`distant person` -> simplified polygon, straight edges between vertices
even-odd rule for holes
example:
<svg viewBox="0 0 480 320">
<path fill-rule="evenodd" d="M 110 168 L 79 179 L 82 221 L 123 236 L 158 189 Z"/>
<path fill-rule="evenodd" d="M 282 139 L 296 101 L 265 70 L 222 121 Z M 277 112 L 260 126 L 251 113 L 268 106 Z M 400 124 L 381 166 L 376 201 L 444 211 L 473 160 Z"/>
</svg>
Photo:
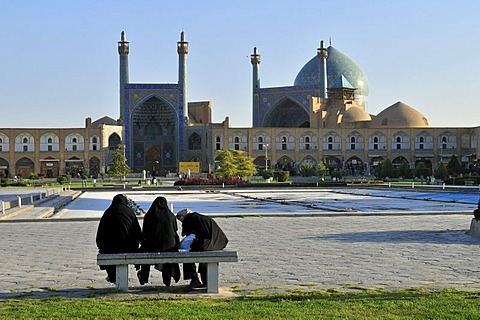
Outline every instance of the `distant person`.
<svg viewBox="0 0 480 320">
<path fill-rule="evenodd" d="M 190 247 L 190 251 L 208 251 L 221 250 L 225 248 L 228 242 L 228 239 L 223 231 L 213 219 L 209 217 L 196 212 L 193 212 L 187 208 L 177 213 L 177 219 L 182 222 L 182 236 L 188 236 L 194 233 L 195 237 Z M 191 263 L 184 263 L 184 280 L 190 280 L 189 289 L 193 289 L 201 287 L 206 287 L 207 283 L 207 263 L 200 263 L 197 272 L 195 264 Z M 200 281 L 198 274 L 200 274 Z"/>
<path fill-rule="evenodd" d="M 166 198 L 162 197 L 157 197 L 152 204 L 144 217 L 140 252 L 174 252 L 178 251 L 179 237 L 177 232 L 178 228 L 175 216 L 168 207 Z M 156 268 L 162 272 L 162 276 L 163 282 L 166 286 L 170 286 L 172 277 L 177 283 L 180 278 L 180 270 L 178 264 L 164 264 L 156 267 Z M 138 278 L 141 285 L 148 283 L 150 272 L 150 265 L 141 265 L 140 269 L 137 273 Z"/>
<path fill-rule="evenodd" d="M 100 253 L 112 253 L 137 252 L 141 237 L 141 229 L 137 218 L 132 209 L 128 206 L 128 202 L 126 196 L 122 194 L 118 194 L 113 199 L 111 204 L 104 213 L 100 220 L 96 237 L 96 243 Z M 116 278 L 116 266 L 100 266 L 100 270 L 106 270 L 107 274 L 106 280 L 115 284 Z"/>
</svg>

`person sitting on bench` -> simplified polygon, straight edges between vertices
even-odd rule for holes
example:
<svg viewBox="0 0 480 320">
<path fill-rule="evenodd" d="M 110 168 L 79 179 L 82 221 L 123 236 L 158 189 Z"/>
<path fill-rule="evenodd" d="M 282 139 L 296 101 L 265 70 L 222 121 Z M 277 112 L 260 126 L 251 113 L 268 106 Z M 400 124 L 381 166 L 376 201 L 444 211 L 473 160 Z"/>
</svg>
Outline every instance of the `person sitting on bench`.
<svg viewBox="0 0 480 320">
<path fill-rule="evenodd" d="M 206 251 L 223 250 L 229 241 L 223 231 L 213 219 L 209 217 L 196 212 L 192 212 L 189 208 L 185 208 L 177 213 L 177 219 L 182 222 L 182 236 L 188 236 L 194 233 L 195 237 L 190 247 L 190 251 Z M 206 287 L 207 281 L 207 264 L 203 263 L 199 263 L 198 274 L 194 263 L 184 263 L 183 268 L 185 281 L 191 279 L 188 289 L 193 289 L 202 287 Z M 200 272 L 201 282 L 198 276 Z"/>
<path fill-rule="evenodd" d="M 97 231 L 96 239 L 96 243 L 100 253 L 112 253 L 137 252 L 141 237 L 141 229 L 137 217 L 133 211 L 128 205 L 127 197 L 122 194 L 118 194 L 113 199 L 111 204 L 104 213 L 100 220 Z M 106 280 L 115 284 L 116 278 L 116 266 L 106 266 L 100 265 L 100 270 L 106 270 L 107 274 Z"/>
<path fill-rule="evenodd" d="M 178 228 L 175 216 L 168 207 L 166 197 L 157 197 L 152 204 L 144 217 L 140 252 L 174 252 L 178 251 L 179 239 L 177 232 Z M 163 283 L 168 287 L 171 283 L 172 277 L 177 283 L 180 278 L 180 270 L 178 264 L 167 263 L 169 264 L 156 265 L 156 269 L 161 271 Z M 138 278 L 141 285 L 148 283 L 150 272 L 150 265 L 141 265 L 140 269 L 137 273 Z"/>
</svg>

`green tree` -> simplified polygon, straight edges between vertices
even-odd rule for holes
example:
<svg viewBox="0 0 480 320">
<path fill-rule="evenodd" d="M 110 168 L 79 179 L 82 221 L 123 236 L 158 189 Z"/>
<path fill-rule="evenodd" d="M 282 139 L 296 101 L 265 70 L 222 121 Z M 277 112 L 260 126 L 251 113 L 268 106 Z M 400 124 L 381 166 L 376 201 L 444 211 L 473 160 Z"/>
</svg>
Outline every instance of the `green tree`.
<svg viewBox="0 0 480 320">
<path fill-rule="evenodd" d="M 388 158 L 382 163 L 381 172 L 381 177 L 384 178 L 388 178 L 386 177 L 392 178 L 394 173 L 393 163 L 392 162 L 390 158 Z"/>
<path fill-rule="evenodd" d="M 116 177 L 123 177 L 127 175 L 131 172 L 131 168 L 127 165 L 124 149 L 125 151 L 125 146 L 123 145 L 119 145 L 115 151 L 113 157 L 113 162 L 110 166 L 109 173 L 108 171 L 109 176 Z"/>
<path fill-rule="evenodd" d="M 379 162 L 377 165 L 376 167 L 375 165 L 374 172 L 376 177 L 378 178 L 382 178 L 382 172 L 383 162 Z"/>
<path fill-rule="evenodd" d="M 448 173 L 453 176 L 457 176 L 461 173 L 463 172 L 457 157 L 454 153 L 451 158 L 447 166 L 448 170 Z"/>
<path fill-rule="evenodd" d="M 316 169 L 318 177 L 319 176 L 324 176 L 326 174 L 327 170 L 327 169 L 323 161 L 320 161 L 317 165 Z"/>
<path fill-rule="evenodd" d="M 245 156 L 244 152 L 237 150 L 232 150 L 234 159 L 236 162 L 237 168 L 237 172 L 234 174 L 243 178 L 254 175 L 255 174 L 257 170 L 252 157 Z"/>
<path fill-rule="evenodd" d="M 244 155 L 243 151 L 235 150 L 219 150 L 217 153 L 217 160 L 216 165 L 215 174 L 220 177 L 236 176 L 245 177 L 249 176 L 254 175 L 256 171 L 256 167 L 253 162 L 253 158 Z"/>
<path fill-rule="evenodd" d="M 406 178 L 408 175 L 409 166 L 408 163 L 404 162 L 399 166 L 398 171 L 398 176 L 404 178 Z"/>
<path fill-rule="evenodd" d="M 426 167 L 425 163 L 422 161 L 421 161 L 416 165 L 415 170 L 415 176 L 418 177 L 422 177 L 430 176 L 431 174 L 431 169 Z"/>
<path fill-rule="evenodd" d="M 299 172 L 302 177 L 310 177 L 316 174 L 316 167 L 308 163 L 303 163 L 300 165 Z"/>
<path fill-rule="evenodd" d="M 441 179 L 443 180 L 447 178 L 448 176 L 448 171 L 447 167 L 444 166 L 443 163 L 440 162 L 438 165 L 438 166 L 435 171 L 435 178 L 437 179 Z"/>
<path fill-rule="evenodd" d="M 215 173 L 215 175 L 221 177 L 234 176 L 237 170 L 237 168 L 236 164 L 234 160 L 233 153 L 229 150 L 218 150 L 217 153 Z"/>
<path fill-rule="evenodd" d="M 337 167 L 336 170 L 335 168 L 331 174 L 332 179 L 333 178 L 337 178 L 335 179 L 340 180 L 342 179 L 342 175 L 340 170 Z"/>
</svg>

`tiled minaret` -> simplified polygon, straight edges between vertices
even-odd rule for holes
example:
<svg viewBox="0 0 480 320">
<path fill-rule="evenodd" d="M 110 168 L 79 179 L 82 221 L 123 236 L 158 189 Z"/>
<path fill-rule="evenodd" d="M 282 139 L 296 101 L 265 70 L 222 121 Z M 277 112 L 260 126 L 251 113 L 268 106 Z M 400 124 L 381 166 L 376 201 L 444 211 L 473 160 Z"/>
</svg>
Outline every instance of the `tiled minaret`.
<svg viewBox="0 0 480 320">
<path fill-rule="evenodd" d="M 188 125 L 188 112 L 187 89 L 187 64 L 188 46 L 188 42 L 185 41 L 185 36 L 183 30 L 181 33 L 181 38 L 179 42 L 177 42 L 177 50 L 179 57 L 179 66 L 178 85 L 182 88 L 183 96 L 183 111 L 184 123 Z"/>
<path fill-rule="evenodd" d="M 119 78 L 120 84 L 119 90 L 120 110 L 120 121 L 122 125 L 124 124 L 125 110 L 125 85 L 129 83 L 129 74 L 128 61 L 129 47 L 129 43 L 126 39 L 126 35 L 123 30 L 121 33 L 121 41 L 118 42 L 118 48 L 120 67 L 120 74 Z"/>
<path fill-rule="evenodd" d="M 319 71 L 320 93 L 320 97 L 324 99 L 328 98 L 327 97 L 327 62 L 328 52 L 327 48 L 324 47 L 324 43 L 325 42 L 321 41 L 320 46 L 321 47 L 317 49 L 317 56 L 319 59 Z"/>
<path fill-rule="evenodd" d="M 256 95 L 256 90 L 260 88 L 259 66 L 261 61 L 261 59 L 260 54 L 257 53 L 257 49 L 258 48 L 254 47 L 254 51 L 252 55 L 251 56 L 251 61 L 253 70 L 252 75 L 253 73 L 252 86 L 253 84 L 252 91 L 252 104 L 254 121 L 254 125 L 255 125 L 255 121 L 257 117 L 256 118 L 255 113 L 258 109 L 259 103 L 259 98 L 257 93 Z"/>
</svg>

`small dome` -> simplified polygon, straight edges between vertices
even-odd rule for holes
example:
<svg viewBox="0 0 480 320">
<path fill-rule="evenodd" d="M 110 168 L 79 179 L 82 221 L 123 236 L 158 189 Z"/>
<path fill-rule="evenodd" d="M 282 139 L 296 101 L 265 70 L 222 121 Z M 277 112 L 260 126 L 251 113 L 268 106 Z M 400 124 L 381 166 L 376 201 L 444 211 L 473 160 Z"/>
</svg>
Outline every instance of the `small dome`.
<svg viewBox="0 0 480 320">
<path fill-rule="evenodd" d="M 372 126 L 404 127 L 428 127 L 430 126 L 429 122 L 424 115 L 412 107 L 411 107 L 404 103 L 399 101 L 384 110 L 378 114 L 372 122 Z"/>
<path fill-rule="evenodd" d="M 342 122 L 353 122 L 366 121 L 370 121 L 372 120 L 370 116 L 366 111 L 359 107 L 352 107 L 343 113 Z"/>
<path fill-rule="evenodd" d="M 331 88 L 339 78 L 343 75 L 353 87 L 357 89 L 355 93 L 356 99 L 360 101 L 364 106 L 369 93 L 369 85 L 368 80 L 365 74 L 353 60 L 338 50 L 331 46 L 328 47 L 327 68 L 327 88 Z M 319 72 L 319 59 L 316 55 L 308 62 L 304 66 L 297 75 L 294 82 L 294 86 L 309 85 L 320 85 Z"/>
</svg>

